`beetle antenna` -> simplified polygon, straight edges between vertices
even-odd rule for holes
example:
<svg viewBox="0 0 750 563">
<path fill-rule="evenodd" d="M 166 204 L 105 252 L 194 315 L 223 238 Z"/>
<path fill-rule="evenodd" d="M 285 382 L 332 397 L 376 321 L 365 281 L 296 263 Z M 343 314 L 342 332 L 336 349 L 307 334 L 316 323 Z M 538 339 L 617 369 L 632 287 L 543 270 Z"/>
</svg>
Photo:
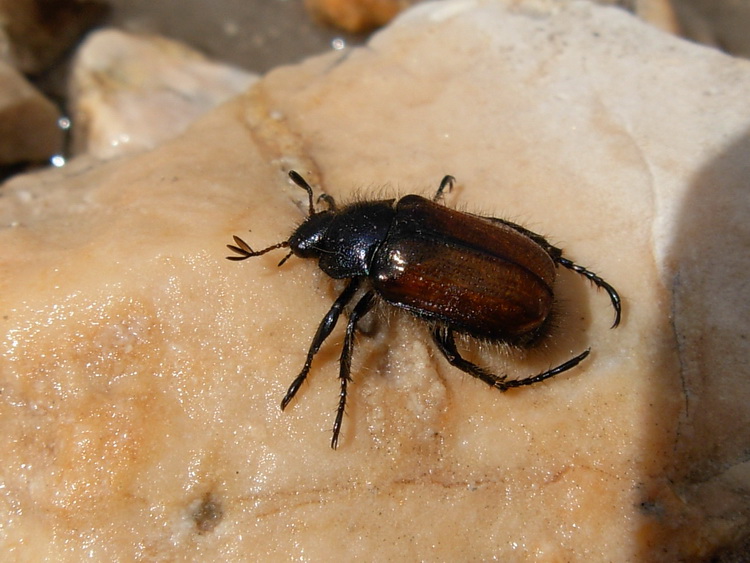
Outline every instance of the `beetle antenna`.
<svg viewBox="0 0 750 563">
<path fill-rule="evenodd" d="M 316 213 L 313 202 L 313 189 L 309 184 L 300 174 L 293 170 L 290 170 L 288 174 L 291 180 L 296 184 L 307 192 L 309 201 L 309 216 L 315 215 Z"/>
<path fill-rule="evenodd" d="M 259 251 L 255 251 L 242 239 L 235 235 L 234 234 L 233 238 L 236 245 L 227 245 L 227 248 L 239 255 L 237 256 L 227 256 L 226 259 L 234 261 L 241 261 L 252 257 L 259 256 L 276 249 L 281 248 L 286 248 L 290 245 L 288 241 L 284 241 L 266 248 Z M 285 262 L 289 256 L 287 256 L 281 263 Z"/>
</svg>

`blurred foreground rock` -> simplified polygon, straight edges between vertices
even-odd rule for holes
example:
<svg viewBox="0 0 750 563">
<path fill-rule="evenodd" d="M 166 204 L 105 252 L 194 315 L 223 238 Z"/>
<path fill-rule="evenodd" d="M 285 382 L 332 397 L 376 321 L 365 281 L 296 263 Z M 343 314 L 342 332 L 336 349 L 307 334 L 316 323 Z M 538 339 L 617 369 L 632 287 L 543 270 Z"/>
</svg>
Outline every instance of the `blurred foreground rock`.
<svg viewBox="0 0 750 563">
<path fill-rule="evenodd" d="M 409 10 L 362 49 L 333 53 L 269 73 L 246 94 L 210 113 L 177 139 L 147 153 L 96 166 L 81 158 L 62 170 L 18 178 L 3 187 L 0 202 L 0 382 L 2 551 L 18 559 L 340 559 L 676 561 L 739 553 L 748 536 L 750 383 L 748 379 L 747 246 L 750 64 L 664 34 L 621 11 L 584 2 L 445 1 Z M 520 221 L 565 247 L 567 254 L 612 281 L 624 297 L 624 323 L 612 331 L 609 299 L 573 274 L 560 273 L 558 323 L 552 337 L 526 355 L 485 346 L 471 349 L 472 358 L 513 377 L 539 372 L 590 346 L 592 354 L 579 368 L 539 386 L 501 394 L 451 368 L 438 356 L 421 324 L 396 314 L 359 339 L 342 442 L 336 453 L 327 448 L 336 395 L 341 326 L 324 347 L 295 403 L 282 414 L 278 402 L 300 368 L 315 328 L 340 289 L 311 263 L 294 258 L 278 269 L 278 253 L 237 264 L 224 260 L 233 233 L 259 248 L 283 240 L 306 213 L 306 195 L 285 178 L 291 167 L 342 201 L 359 191 L 431 193 L 446 172 L 460 180 L 447 203 Z"/>
</svg>

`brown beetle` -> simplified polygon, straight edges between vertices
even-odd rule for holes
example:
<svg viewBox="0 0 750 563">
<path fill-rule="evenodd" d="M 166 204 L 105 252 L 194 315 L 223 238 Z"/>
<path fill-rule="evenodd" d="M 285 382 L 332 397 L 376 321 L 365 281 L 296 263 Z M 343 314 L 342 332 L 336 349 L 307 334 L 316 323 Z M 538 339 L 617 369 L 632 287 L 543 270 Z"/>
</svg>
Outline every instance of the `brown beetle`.
<svg viewBox="0 0 750 563">
<path fill-rule="evenodd" d="M 363 287 L 363 292 L 349 316 L 340 361 L 340 397 L 330 446 L 336 449 L 345 410 L 355 332 L 359 319 L 371 310 L 377 299 L 404 310 L 429 323 L 434 342 L 450 364 L 501 391 L 540 382 L 575 367 L 589 354 L 589 349 L 558 366 L 536 375 L 514 380 L 492 373 L 462 357 L 456 347 L 454 333 L 461 333 L 487 341 L 526 346 L 540 335 L 548 321 L 553 304 L 556 267 L 562 266 L 585 277 L 608 293 L 615 311 L 614 329 L 621 319 L 621 300 L 616 290 L 599 276 L 563 257 L 562 250 L 550 244 L 541 236 L 513 223 L 493 217 L 484 217 L 451 209 L 438 203 L 455 181 L 451 175 L 443 179 L 432 201 L 417 195 L 408 195 L 398 199 L 356 202 L 338 209 L 332 196 L 324 194 L 320 197 L 329 207 L 321 212 L 314 209 L 312 188 L 299 174 L 290 170 L 289 177 L 309 194 L 308 218 L 284 241 L 256 252 L 239 237 L 234 236 L 235 245 L 226 245 L 238 255 L 226 257 L 231 260 L 244 260 L 280 248 L 291 248 L 279 267 L 293 254 L 302 258 L 316 258 L 321 270 L 334 279 L 349 279 L 348 283 L 321 322 L 311 344 L 302 370 L 290 386 L 281 403 L 282 410 L 289 404 L 307 377 L 314 357 L 335 326 L 342 311 Z"/>
</svg>

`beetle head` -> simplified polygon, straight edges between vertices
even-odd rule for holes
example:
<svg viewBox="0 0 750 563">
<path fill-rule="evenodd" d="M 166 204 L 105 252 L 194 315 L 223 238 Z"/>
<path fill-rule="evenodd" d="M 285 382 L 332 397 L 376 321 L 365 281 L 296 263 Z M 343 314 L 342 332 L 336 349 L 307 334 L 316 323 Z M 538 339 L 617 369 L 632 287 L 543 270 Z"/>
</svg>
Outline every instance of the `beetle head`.
<svg viewBox="0 0 750 563">
<path fill-rule="evenodd" d="M 303 258 L 313 258 L 318 257 L 325 251 L 321 246 L 321 242 L 325 235 L 334 217 L 334 212 L 328 211 L 322 211 L 311 215 L 294 231 L 288 241 L 289 248 L 297 256 Z"/>
</svg>

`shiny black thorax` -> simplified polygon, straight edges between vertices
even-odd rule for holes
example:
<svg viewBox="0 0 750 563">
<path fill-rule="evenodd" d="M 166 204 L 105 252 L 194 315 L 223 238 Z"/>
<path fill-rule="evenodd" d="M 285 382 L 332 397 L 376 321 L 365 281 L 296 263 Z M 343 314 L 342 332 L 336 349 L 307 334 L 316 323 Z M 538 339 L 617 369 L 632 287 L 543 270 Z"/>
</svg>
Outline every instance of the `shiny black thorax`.
<svg viewBox="0 0 750 563">
<path fill-rule="evenodd" d="M 379 201 L 354 203 L 338 211 L 323 211 L 308 217 L 295 231 L 289 239 L 289 247 L 295 255 L 304 258 L 317 258 L 320 269 L 332 278 L 339 279 L 367 276 L 370 274 L 370 265 L 374 255 L 387 236 L 396 213 L 392 199 Z"/>
</svg>

